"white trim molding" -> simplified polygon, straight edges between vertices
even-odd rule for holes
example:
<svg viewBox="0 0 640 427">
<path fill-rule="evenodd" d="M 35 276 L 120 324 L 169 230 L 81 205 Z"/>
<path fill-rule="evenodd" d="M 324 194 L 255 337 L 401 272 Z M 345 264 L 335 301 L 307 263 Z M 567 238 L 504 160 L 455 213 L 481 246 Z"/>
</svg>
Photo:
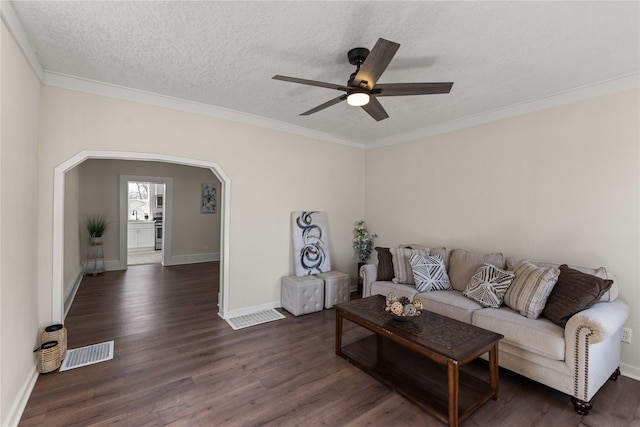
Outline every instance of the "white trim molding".
<svg viewBox="0 0 640 427">
<path fill-rule="evenodd" d="M 475 126 L 550 108 L 569 104 L 596 97 L 615 93 L 640 87 L 640 74 L 634 74 L 594 84 L 581 87 L 555 94 L 466 117 L 448 122 L 385 138 L 381 138 L 367 143 L 365 149 L 373 149 L 411 141 Z"/>
<path fill-rule="evenodd" d="M 4 427 L 11 427 L 18 426 L 33 389 L 39 376 L 39 373 L 36 367 L 37 363 L 34 363 L 30 373 L 23 384 L 18 394 L 15 398 L 11 407 L 7 413 L 8 414 L 2 425 Z"/>
<path fill-rule="evenodd" d="M 293 134 L 333 143 L 364 149 L 372 149 L 401 143 L 445 133 L 544 109 L 640 87 L 640 72 L 591 84 L 489 111 L 404 133 L 365 142 L 345 139 L 330 133 L 311 129 L 243 112 L 154 93 L 65 74 L 43 69 L 29 42 L 23 27 L 10 2 L 3 0 L 0 3 L 0 13 L 3 20 L 13 35 L 28 61 L 42 83 L 50 86 L 119 99 L 212 117 Z"/>
<path fill-rule="evenodd" d="M 43 83 L 46 85 L 86 93 L 166 108 L 221 119 L 284 132 L 357 148 L 363 148 L 363 144 L 339 138 L 331 134 L 306 128 L 275 120 L 243 112 L 154 93 L 145 91 L 54 72 L 45 70 Z"/>
<path fill-rule="evenodd" d="M 16 14 L 9 0 L 2 0 L 0 3 L 0 14 L 4 23 L 13 36 L 24 55 L 34 72 L 38 77 L 41 82 L 44 82 L 44 71 L 36 56 L 27 36 L 23 26 Z"/>
<path fill-rule="evenodd" d="M 635 380 L 640 381 L 640 367 L 638 367 L 631 365 L 623 363 L 620 364 L 621 375 L 631 378 Z M 624 345 L 626 344 L 621 344 Z"/>
</svg>

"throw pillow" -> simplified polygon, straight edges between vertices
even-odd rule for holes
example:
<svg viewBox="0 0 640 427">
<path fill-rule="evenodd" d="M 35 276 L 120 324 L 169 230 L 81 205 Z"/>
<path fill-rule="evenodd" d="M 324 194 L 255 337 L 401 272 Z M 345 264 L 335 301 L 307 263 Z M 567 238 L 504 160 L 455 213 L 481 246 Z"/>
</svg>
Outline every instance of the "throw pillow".
<svg viewBox="0 0 640 427">
<path fill-rule="evenodd" d="M 573 315 L 594 305 L 609 290 L 614 281 L 608 279 L 604 279 L 575 270 L 564 264 L 559 267 L 560 273 L 558 280 L 548 299 L 542 315 L 556 324 L 564 328 L 567 322 Z"/>
<path fill-rule="evenodd" d="M 462 295 L 467 297 L 476 301 L 485 307 L 490 307 L 499 308 L 503 301 L 505 295 L 515 276 L 513 272 L 503 270 L 491 264 L 485 264 L 475 272 Z"/>
<path fill-rule="evenodd" d="M 557 281 L 560 271 L 558 268 L 540 268 L 526 260 L 522 260 L 514 268 L 515 277 L 505 296 L 504 302 L 508 306 L 523 315 L 529 318 L 535 319 L 539 317 L 553 288 Z"/>
<path fill-rule="evenodd" d="M 392 258 L 394 273 L 393 283 L 413 285 L 415 284 L 412 271 L 412 267 L 409 261 L 409 256 L 415 253 L 424 256 L 429 256 L 429 250 L 420 250 L 404 248 L 390 248 Z"/>
<path fill-rule="evenodd" d="M 377 268 L 377 272 L 376 281 L 391 281 L 394 276 L 394 272 L 391 251 L 386 247 L 375 247 L 377 254 L 378 261 Z"/>
<path fill-rule="evenodd" d="M 483 254 L 481 253 L 468 251 L 460 249 L 456 249 L 451 252 L 449 263 L 449 268 L 448 270 L 451 283 L 455 290 L 464 291 L 471 278 L 479 268 L 485 264 L 492 264 L 504 270 L 505 264 L 505 260 L 502 253 Z"/>
<path fill-rule="evenodd" d="M 409 257 L 416 288 L 419 292 L 423 292 L 452 289 L 444 264 L 443 259 L 439 256 L 424 256 L 417 253 L 413 253 Z"/>
</svg>

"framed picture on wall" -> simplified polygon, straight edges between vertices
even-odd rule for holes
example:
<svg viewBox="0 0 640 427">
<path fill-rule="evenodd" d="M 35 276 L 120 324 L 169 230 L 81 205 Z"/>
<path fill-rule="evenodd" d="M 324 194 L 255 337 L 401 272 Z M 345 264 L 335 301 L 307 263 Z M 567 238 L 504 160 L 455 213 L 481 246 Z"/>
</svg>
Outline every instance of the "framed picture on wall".
<svg viewBox="0 0 640 427">
<path fill-rule="evenodd" d="M 202 191 L 201 212 L 204 214 L 212 213 L 216 213 L 217 200 L 216 193 L 216 188 L 214 184 L 202 183 Z"/>
</svg>

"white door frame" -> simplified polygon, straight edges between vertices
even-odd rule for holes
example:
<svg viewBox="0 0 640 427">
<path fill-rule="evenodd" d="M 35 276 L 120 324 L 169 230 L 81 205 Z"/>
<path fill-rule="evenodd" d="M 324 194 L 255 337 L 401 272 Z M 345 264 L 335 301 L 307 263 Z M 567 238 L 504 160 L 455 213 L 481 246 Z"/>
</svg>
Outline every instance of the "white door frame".
<svg viewBox="0 0 640 427">
<path fill-rule="evenodd" d="M 57 166 L 54 171 L 53 217 L 52 284 L 51 304 L 52 310 L 52 323 L 64 323 L 64 293 L 63 289 L 64 255 L 64 203 L 65 173 L 86 160 L 93 159 L 139 160 L 171 163 L 197 167 L 209 168 L 222 184 L 219 197 L 221 206 L 220 267 L 220 292 L 218 300 L 219 311 L 218 315 L 224 319 L 229 303 L 229 254 L 230 194 L 231 180 L 217 163 L 154 153 L 143 153 L 112 151 L 83 150 Z"/>
<path fill-rule="evenodd" d="M 131 175 L 120 175 L 119 180 L 119 199 L 120 203 L 119 210 L 119 265 L 122 270 L 126 269 L 128 264 L 128 248 L 127 244 L 128 240 L 127 231 L 129 214 L 128 211 L 128 182 L 132 181 L 158 183 L 164 184 L 165 188 L 164 195 L 165 201 L 163 209 L 163 243 L 161 263 L 165 266 L 165 261 L 170 259 L 172 254 L 172 209 L 173 187 L 173 178 L 164 177 Z M 154 239 L 156 231 L 154 228 Z"/>
</svg>

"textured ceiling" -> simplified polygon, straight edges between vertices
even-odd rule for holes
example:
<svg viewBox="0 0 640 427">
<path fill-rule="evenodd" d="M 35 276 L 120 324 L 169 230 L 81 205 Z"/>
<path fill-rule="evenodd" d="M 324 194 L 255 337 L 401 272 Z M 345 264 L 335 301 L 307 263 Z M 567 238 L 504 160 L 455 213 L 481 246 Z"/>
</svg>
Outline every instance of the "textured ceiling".
<svg viewBox="0 0 640 427">
<path fill-rule="evenodd" d="M 436 126 L 640 72 L 640 2 L 307 2 L 121 1 L 11 1 L 14 9 L 43 70 L 229 109 L 317 131 L 340 140 L 364 143 Z M 347 62 L 346 51 L 357 46 L 371 48 L 380 36 L 402 45 L 378 83 L 454 81 L 451 94 L 380 98 L 390 117 L 377 123 L 361 109 L 342 103 L 307 117 L 298 114 L 339 95 L 339 91 L 272 80 L 274 74 L 345 84 L 354 67 Z"/>
</svg>

